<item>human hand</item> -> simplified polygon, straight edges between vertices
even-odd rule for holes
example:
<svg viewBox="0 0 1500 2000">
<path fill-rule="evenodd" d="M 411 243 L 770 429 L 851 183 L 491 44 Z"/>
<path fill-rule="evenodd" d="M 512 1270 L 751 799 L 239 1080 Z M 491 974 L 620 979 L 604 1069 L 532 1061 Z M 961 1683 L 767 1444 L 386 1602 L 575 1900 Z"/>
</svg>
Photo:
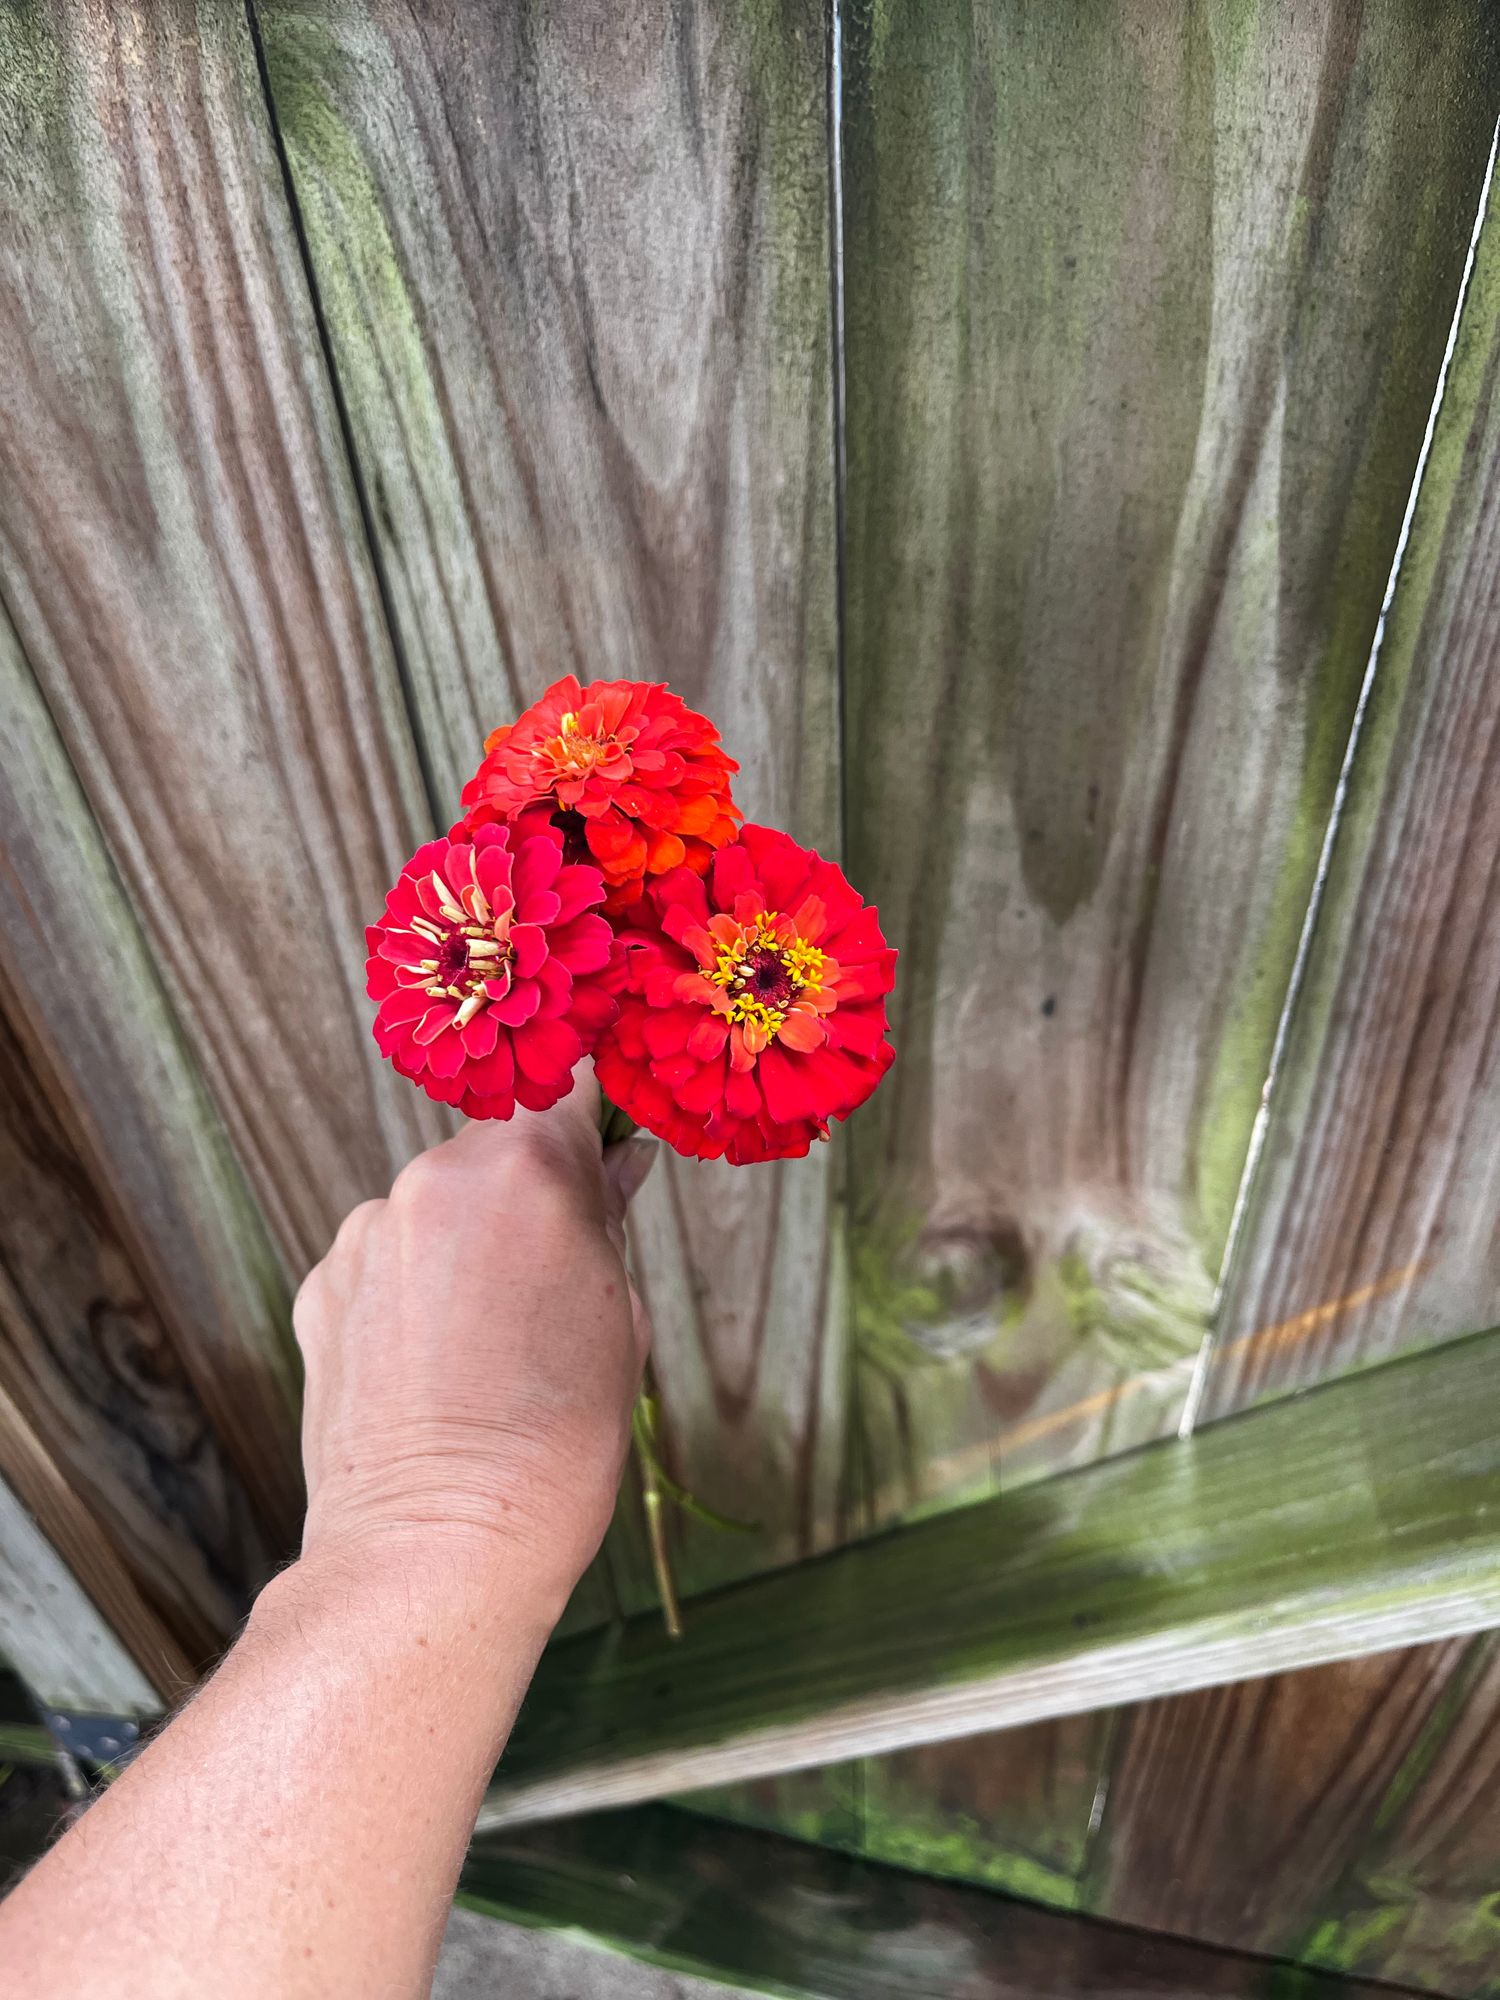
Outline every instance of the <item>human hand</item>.
<svg viewBox="0 0 1500 2000">
<path fill-rule="evenodd" d="M 303 1559 L 430 1561 L 439 1550 L 518 1561 L 558 1612 L 597 1549 L 610 1519 L 649 1341 L 646 1318 L 625 1271 L 624 1208 L 655 1157 L 653 1142 L 634 1139 L 600 1157 L 598 1088 L 585 1068 L 570 1095 L 549 1112 L 473 1126 L 405 1167 L 387 1197 L 354 1209 L 298 1295 L 292 1318 L 307 1370 L 302 1449 L 309 1492 Z"/>
</svg>

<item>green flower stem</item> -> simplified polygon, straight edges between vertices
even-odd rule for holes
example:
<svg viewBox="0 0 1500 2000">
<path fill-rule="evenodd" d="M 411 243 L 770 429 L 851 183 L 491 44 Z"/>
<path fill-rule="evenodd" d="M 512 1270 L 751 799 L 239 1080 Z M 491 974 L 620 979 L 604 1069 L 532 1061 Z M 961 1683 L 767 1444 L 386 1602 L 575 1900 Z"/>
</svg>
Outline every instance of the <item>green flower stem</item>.
<svg viewBox="0 0 1500 2000">
<path fill-rule="evenodd" d="M 682 1636 L 681 1617 L 666 1539 L 663 1517 L 663 1478 L 653 1443 L 655 1403 L 648 1389 L 643 1388 L 636 1401 L 632 1415 L 632 1432 L 642 1488 L 642 1497 L 654 1574 L 668 1637 L 675 1640 Z"/>
<path fill-rule="evenodd" d="M 606 1097 L 601 1096 L 600 1130 L 602 1143 L 605 1148 L 628 1139 L 640 1129 L 637 1123 Z"/>
</svg>

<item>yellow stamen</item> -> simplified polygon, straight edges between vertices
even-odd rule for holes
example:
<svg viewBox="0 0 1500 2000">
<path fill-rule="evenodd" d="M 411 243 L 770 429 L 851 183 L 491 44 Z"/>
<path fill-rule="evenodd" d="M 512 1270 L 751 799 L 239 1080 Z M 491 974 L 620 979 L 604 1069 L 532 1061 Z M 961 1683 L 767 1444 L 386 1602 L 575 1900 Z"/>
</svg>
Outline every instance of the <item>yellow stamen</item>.
<svg viewBox="0 0 1500 2000">
<path fill-rule="evenodd" d="M 793 1001 L 809 987 L 818 989 L 830 962 L 820 948 L 798 935 L 788 919 L 773 912 L 762 912 L 748 924 L 738 925 L 726 917 L 715 918 L 711 925 L 716 952 L 714 967 L 706 974 L 711 983 L 724 990 L 729 1001 L 728 1018 L 745 1029 L 745 1045 L 754 1053 L 775 1038 L 787 1018 L 788 1006 L 771 1003 L 755 990 L 754 978 L 769 958 L 775 962 L 791 990 L 788 1000 Z M 747 963 L 759 955 L 758 966 Z"/>
</svg>

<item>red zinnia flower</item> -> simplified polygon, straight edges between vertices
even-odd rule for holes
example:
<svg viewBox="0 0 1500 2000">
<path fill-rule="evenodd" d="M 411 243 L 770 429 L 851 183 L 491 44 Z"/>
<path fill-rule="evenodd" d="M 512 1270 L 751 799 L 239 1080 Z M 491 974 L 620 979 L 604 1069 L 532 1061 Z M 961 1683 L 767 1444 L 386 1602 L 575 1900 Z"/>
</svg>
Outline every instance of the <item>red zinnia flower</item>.
<svg viewBox="0 0 1500 2000">
<path fill-rule="evenodd" d="M 624 908 L 639 898 L 642 879 L 684 865 L 703 874 L 715 849 L 733 838 L 739 815 L 730 798 L 729 779 L 738 767 L 720 747 L 717 729 L 663 685 L 597 680 L 585 688 L 571 675 L 557 682 L 513 724 L 498 728 L 486 741 L 486 759 L 462 793 L 468 826 L 513 819 L 538 807 L 569 835 L 569 859 L 591 859 L 605 875 L 611 910 Z"/>
<path fill-rule="evenodd" d="M 378 1003 L 374 1031 L 378 1046 L 399 1071 L 435 1099 L 455 1105 L 470 1118 L 509 1118 L 518 1102 L 534 1111 L 548 1108 L 571 1089 L 573 1068 L 615 1011 L 615 1001 L 596 975 L 610 964 L 611 927 L 597 909 L 606 893 L 600 871 L 588 865 L 564 865 L 562 836 L 549 826 L 526 835 L 492 824 L 468 836 L 435 839 L 416 851 L 387 897 L 383 918 L 366 931 L 368 992 Z"/>
<path fill-rule="evenodd" d="M 595 1051 L 600 1085 L 617 1106 L 682 1152 L 741 1163 L 799 1155 L 871 1094 L 893 1059 L 883 998 L 893 986 L 896 952 L 885 943 L 875 910 L 865 905 L 838 868 L 776 830 L 750 825 L 716 854 L 706 880 L 682 869 L 649 887 L 623 939 L 626 960 L 620 1012 Z"/>
</svg>

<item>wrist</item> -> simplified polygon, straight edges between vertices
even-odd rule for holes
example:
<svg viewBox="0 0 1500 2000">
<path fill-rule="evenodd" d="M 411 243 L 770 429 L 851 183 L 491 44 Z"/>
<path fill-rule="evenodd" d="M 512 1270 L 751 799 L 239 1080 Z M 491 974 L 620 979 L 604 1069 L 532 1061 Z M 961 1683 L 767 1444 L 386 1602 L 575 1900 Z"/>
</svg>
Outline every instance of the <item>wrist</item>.
<svg viewBox="0 0 1500 2000">
<path fill-rule="evenodd" d="M 442 1675 L 450 1684 L 470 1668 L 479 1684 L 493 1687 L 503 1709 L 511 1663 L 519 1668 L 523 1686 L 567 1601 L 568 1591 L 545 1568 L 495 1539 L 435 1528 L 390 1527 L 341 1538 L 318 1538 L 259 1593 L 244 1636 L 250 1643 L 281 1643 L 291 1629 L 299 1642 L 331 1658 L 340 1654 L 363 1673 L 372 1656 Z"/>
<path fill-rule="evenodd" d="M 574 1555 L 525 1519 L 495 1520 L 479 1508 L 468 1514 L 452 1504 L 325 1505 L 315 1497 L 304 1523 L 298 1566 L 309 1577 L 328 1580 L 331 1587 L 371 1584 L 378 1587 L 383 1580 L 423 1601 L 432 1596 L 476 1602 L 486 1614 L 506 1603 L 545 1620 L 548 1631 L 563 1614 L 581 1569 Z"/>
</svg>

